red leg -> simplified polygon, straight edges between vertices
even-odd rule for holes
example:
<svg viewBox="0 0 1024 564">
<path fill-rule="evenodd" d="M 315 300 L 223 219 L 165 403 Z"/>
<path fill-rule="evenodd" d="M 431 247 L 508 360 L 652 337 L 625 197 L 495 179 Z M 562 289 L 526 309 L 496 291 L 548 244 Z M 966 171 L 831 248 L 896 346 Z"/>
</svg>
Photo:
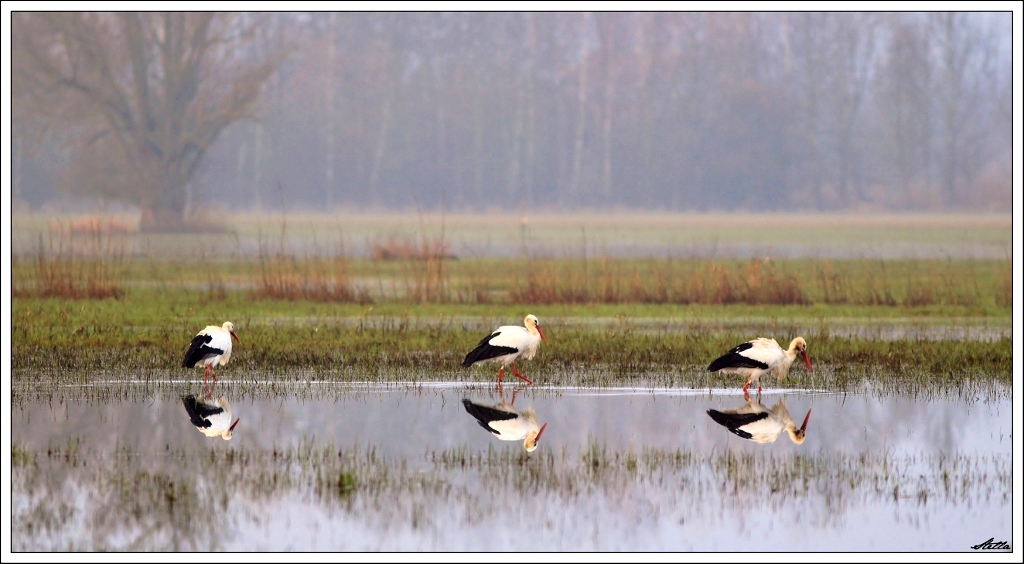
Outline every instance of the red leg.
<svg viewBox="0 0 1024 564">
<path fill-rule="evenodd" d="M 750 401 L 750 397 L 748 391 L 745 389 L 743 390 L 744 400 L 749 402 Z"/>
<path fill-rule="evenodd" d="M 498 386 L 500 387 L 501 382 L 503 374 L 503 371 L 504 367 L 502 366 L 499 370 L 497 382 Z"/>
<path fill-rule="evenodd" d="M 527 382 L 528 384 L 532 385 L 532 381 L 521 375 L 517 370 L 513 362 L 511 365 L 513 372 L 514 375 Z"/>
<path fill-rule="evenodd" d="M 746 394 L 750 383 L 750 380 L 747 380 L 743 386 L 742 389 L 745 394 Z"/>
<path fill-rule="evenodd" d="M 210 367 L 208 364 L 204 372 L 204 385 L 206 385 L 208 376 L 210 371 Z"/>
</svg>

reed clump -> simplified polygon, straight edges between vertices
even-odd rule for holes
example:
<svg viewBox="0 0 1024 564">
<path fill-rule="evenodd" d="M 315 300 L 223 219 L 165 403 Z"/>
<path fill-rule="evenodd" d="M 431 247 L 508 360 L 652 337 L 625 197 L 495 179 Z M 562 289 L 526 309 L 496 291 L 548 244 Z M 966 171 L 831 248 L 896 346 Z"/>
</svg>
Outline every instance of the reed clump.
<svg viewBox="0 0 1024 564">
<path fill-rule="evenodd" d="M 404 301 L 415 303 L 447 303 L 453 300 L 449 292 L 450 282 L 445 255 L 428 254 L 422 258 L 414 258 L 404 262 L 405 282 Z"/>
<path fill-rule="evenodd" d="M 125 253 L 122 240 L 111 231 L 100 229 L 83 232 L 61 223 L 51 220 L 46 242 L 40 234 L 36 254 L 28 260 L 12 256 L 13 297 L 67 298 L 79 300 L 84 299 L 119 299 L 124 296 L 123 281 L 125 266 Z"/>
<path fill-rule="evenodd" d="M 807 304 L 811 302 L 795 276 L 777 267 L 772 261 L 759 260 L 735 264 L 716 262 L 666 260 L 630 261 L 616 260 L 605 257 L 597 260 L 536 259 L 527 263 L 525 277 L 514 276 L 509 293 L 509 301 L 513 303 L 661 303 L 684 304 Z"/>
<path fill-rule="evenodd" d="M 1002 299 L 999 285 L 993 281 L 984 281 L 974 261 L 892 261 L 853 262 L 824 261 L 814 264 L 816 288 L 813 292 L 821 303 L 836 305 L 923 307 L 942 305 L 977 307 L 989 298 L 1002 307 L 1008 304 Z"/>
<path fill-rule="evenodd" d="M 390 235 L 386 238 L 367 244 L 369 259 L 374 260 L 392 261 L 401 260 L 456 259 L 455 255 L 450 251 L 449 244 L 441 237 L 428 238 L 423 236 L 418 244 L 410 238 Z"/>
<path fill-rule="evenodd" d="M 1008 307 L 1012 306 L 1013 300 L 1013 287 L 1012 270 L 1011 268 L 1007 268 L 1006 272 L 1002 275 L 998 289 L 995 295 L 996 304 L 1002 307 Z"/>
<path fill-rule="evenodd" d="M 699 259 L 547 259 L 531 259 L 512 269 L 515 273 L 508 284 L 507 303 L 573 304 L 616 303 L 686 304 L 810 305 L 814 304 L 921 308 L 935 306 L 978 308 L 990 303 L 1004 308 L 1012 304 L 1012 277 L 1009 263 L 977 261 L 908 260 L 904 261 L 866 261 L 762 260 L 734 261 Z"/>
<path fill-rule="evenodd" d="M 92 235 L 98 233 L 108 234 L 117 233 L 127 233 L 133 230 L 133 226 L 123 218 L 112 217 L 87 216 L 70 220 L 67 225 L 67 228 L 71 234 L 78 235 Z M 55 219 L 49 219 L 49 225 L 51 230 L 60 229 L 60 223 Z"/>
<path fill-rule="evenodd" d="M 260 236 L 255 283 L 250 295 L 256 299 L 287 300 L 306 300 L 322 302 L 368 303 L 372 301 L 366 288 L 357 288 L 352 282 L 348 273 L 348 261 L 343 246 L 325 256 L 318 254 L 301 257 L 285 250 L 284 241 L 284 227 L 282 227 L 282 237 L 277 249 L 273 249 Z"/>
<path fill-rule="evenodd" d="M 320 302 L 371 303 L 372 299 L 366 289 L 356 287 L 351 281 L 347 273 L 346 262 L 344 256 L 312 257 L 301 259 L 276 254 L 266 255 L 261 253 L 259 257 L 259 275 L 251 292 L 252 297 L 258 299 L 285 300 L 307 300 Z"/>
</svg>

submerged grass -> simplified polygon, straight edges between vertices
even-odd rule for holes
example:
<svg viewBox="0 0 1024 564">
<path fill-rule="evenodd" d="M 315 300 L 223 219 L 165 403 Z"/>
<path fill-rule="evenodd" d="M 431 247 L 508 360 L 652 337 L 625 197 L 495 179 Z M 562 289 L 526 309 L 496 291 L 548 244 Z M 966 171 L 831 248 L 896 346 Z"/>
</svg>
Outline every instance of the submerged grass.
<svg viewBox="0 0 1024 564">
<path fill-rule="evenodd" d="M 473 526 L 510 517 L 503 508 L 531 506 L 544 517 L 545 499 L 584 508 L 630 498 L 649 508 L 636 518 L 657 523 L 660 516 L 722 520 L 721 508 L 739 511 L 768 506 L 776 511 L 800 511 L 811 526 L 831 526 L 842 522 L 849 511 L 868 504 L 888 506 L 900 514 L 981 503 L 1007 508 L 1012 494 L 1011 457 L 997 455 L 903 454 L 881 451 L 852 454 L 829 452 L 780 454 L 770 450 L 708 453 L 679 449 L 615 450 L 592 439 L 583 449 L 541 450 L 528 454 L 517 448 L 487 448 L 484 452 L 462 447 L 426 451 L 420 460 L 385 455 L 373 447 L 340 447 L 308 440 L 296 445 L 218 449 L 167 448 L 162 457 L 143 457 L 130 447 L 84 451 L 58 442 L 38 451 L 16 445 L 22 462 L 12 467 L 12 522 L 14 550 L 114 549 L 221 550 L 223 539 L 212 531 L 230 529 L 244 499 L 247 513 L 258 516 L 286 499 L 331 513 L 339 510 L 378 530 Z M 635 511 L 633 502 L 618 506 L 625 514 Z M 88 496 L 67 496 L 69 490 L 90 492 Z"/>
<path fill-rule="evenodd" d="M 300 401 L 331 400 L 388 391 L 426 393 L 438 386 L 451 387 L 453 382 L 470 390 L 492 393 L 495 388 L 494 371 L 429 373 L 411 370 L 380 371 L 371 373 L 352 370 L 330 370 L 326 371 L 224 372 L 216 385 L 217 393 L 238 401 L 283 400 L 294 399 Z M 84 403 L 100 405 L 124 401 L 177 401 L 182 394 L 200 393 L 202 376 L 194 371 L 161 369 L 125 372 L 105 371 L 70 378 L 63 372 L 17 371 L 12 385 L 11 406 L 19 409 L 38 403 Z M 981 371 L 965 371 L 956 378 L 937 379 L 924 372 L 900 373 L 869 367 L 857 367 L 841 370 L 827 367 L 810 374 L 796 374 L 781 382 L 764 381 L 766 391 L 794 389 L 871 395 L 882 399 L 897 396 L 923 401 L 952 399 L 969 405 L 976 402 L 1003 401 L 1012 398 L 1012 387 Z M 743 378 L 725 377 L 694 368 L 663 372 L 646 372 L 624 377 L 602 370 L 526 371 L 536 384 L 529 391 L 537 397 L 557 396 L 569 389 L 615 387 L 628 387 L 653 393 L 666 388 L 700 390 L 727 389 L 738 390 Z"/>
</svg>

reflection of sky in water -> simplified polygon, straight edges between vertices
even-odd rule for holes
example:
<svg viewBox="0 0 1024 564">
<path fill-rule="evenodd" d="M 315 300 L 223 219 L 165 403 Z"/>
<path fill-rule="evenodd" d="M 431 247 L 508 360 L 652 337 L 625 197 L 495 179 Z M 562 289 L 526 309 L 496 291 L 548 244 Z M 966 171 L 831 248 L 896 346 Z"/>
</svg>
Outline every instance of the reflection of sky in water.
<svg viewBox="0 0 1024 564">
<path fill-rule="evenodd" d="M 231 550 L 963 550 L 993 536 L 1010 540 L 1011 506 L 996 486 L 990 499 L 946 500 L 934 496 L 921 506 L 916 499 L 839 494 L 829 499 L 814 495 L 756 500 L 756 490 L 723 496 L 722 491 L 693 486 L 716 478 L 712 469 L 698 464 L 696 469 L 658 473 L 617 488 L 583 488 L 568 502 L 559 494 L 522 497 L 512 486 L 482 482 L 487 478 L 475 472 L 451 472 L 453 490 L 469 492 L 469 503 L 454 493 L 411 504 L 424 514 L 415 527 L 407 514 L 387 524 L 368 507 L 357 506 L 350 512 L 298 494 L 255 500 L 235 491 L 228 503 L 231 524 L 215 546 Z M 1008 460 L 1011 452 L 1011 401 L 924 400 L 792 391 L 762 394 L 762 403 L 769 407 L 782 397 L 798 425 L 808 408 L 813 408 L 804 444 L 795 446 L 784 432 L 771 444 L 756 444 L 734 435 L 708 417 L 706 409 L 735 409 L 745 402 L 737 390 L 551 389 L 536 388 L 519 393 L 516 408 L 533 407 L 546 430 L 535 456 L 547 450 L 574 465 L 594 442 L 615 453 L 651 449 L 691 451 L 709 459 L 730 452 L 787 459 L 794 455 L 847 456 L 889 454 L 912 473 L 935 474 L 928 466 L 940 455 L 964 455 L 992 474 L 991 457 Z M 13 413 L 13 441 L 37 451 L 78 436 L 84 448 L 106 453 L 125 446 L 138 450 L 148 467 L 177 466 L 160 458 L 166 448 L 202 453 L 210 449 L 275 449 L 304 443 L 371 446 L 390 460 L 404 460 L 411 473 L 433 471 L 426 453 L 464 447 L 468 452 L 523 450 L 521 442 L 497 442 L 468 415 L 460 402 L 464 396 L 489 405 L 499 400 L 492 386 L 430 384 L 413 391 L 395 387 L 381 391 L 340 391 L 328 399 L 274 399 L 230 398 L 240 423 L 231 442 L 207 438 L 192 427 L 178 397 L 98 404 L 77 403 L 33 404 Z M 473 504 L 500 506 L 476 517 L 466 516 Z M 88 508 L 88 495 L 80 494 L 79 503 Z"/>
</svg>

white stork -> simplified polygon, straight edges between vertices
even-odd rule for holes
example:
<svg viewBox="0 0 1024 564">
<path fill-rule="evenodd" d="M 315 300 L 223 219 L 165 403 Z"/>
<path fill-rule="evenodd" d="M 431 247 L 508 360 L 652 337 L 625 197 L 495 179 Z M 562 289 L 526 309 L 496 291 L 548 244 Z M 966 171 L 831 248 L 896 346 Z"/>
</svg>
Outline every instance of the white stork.
<svg viewBox="0 0 1024 564">
<path fill-rule="evenodd" d="M 497 439 L 507 441 L 524 441 L 523 446 L 528 453 L 535 450 L 547 424 L 539 425 L 533 408 L 529 407 L 520 412 L 510 403 L 502 401 L 492 406 L 475 403 L 468 399 L 463 399 L 462 402 L 468 413 L 473 416 L 482 427 L 494 435 Z"/>
<path fill-rule="evenodd" d="M 226 397 L 222 396 L 218 399 L 211 399 L 200 396 L 189 395 L 181 398 L 191 422 L 197 429 L 208 437 L 220 436 L 225 440 L 230 440 L 234 429 L 241 419 L 236 419 L 231 423 L 232 414 L 231 407 Z"/>
<path fill-rule="evenodd" d="M 532 381 L 520 374 L 514 365 L 514 361 L 520 356 L 528 360 L 533 358 L 541 341 L 547 342 L 539 324 L 537 317 L 531 314 L 526 316 L 524 321 L 525 327 L 519 326 L 501 326 L 479 342 L 476 348 L 467 354 L 461 366 L 468 367 L 489 360 L 501 364 L 498 375 L 498 384 L 500 385 L 505 366 L 511 365 L 513 374 L 531 385 Z"/>
<path fill-rule="evenodd" d="M 207 326 L 193 338 L 182 362 L 182 367 L 191 368 L 197 366 L 205 366 L 204 379 L 204 385 L 208 376 L 212 374 L 215 382 L 217 376 L 211 372 L 211 367 L 218 364 L 222 366 L 227 364 L 230 358 L 232 349 L 232 338 L 240 342 L 233 329 L 233 323 L 226 322 L 221 326 Z"/>
<path fill-rule="evenodd" d="M 767 374 L 779 380 L 786 376 L 797 354 L 801 354 L 808 371 L 812 371 L 806 351 L 807 347 L 805 339 L 799 336 L 792 340 L 788 350 L 784 350 L 774 339 L 758 338 L 739 345 L 715 360 L 707 367 L 710 372 L 720 371 L 740 374 L 748 378 L 742 388 L 745 394 L 751 382 L 757 383 L 759 393 L 761 389 L 760 378 Z"/>
<path fill-rule="evenodd" d="M 769 409 L 760 403 L 760 396 L 756 402 L 747 397 L 747 402 L 740 408 L 720 411 L 712 409 L 707 410 L 707 414 L 716 422 L 725 427 L 731 432 L 745 439 L 764 444 L 774 442 L 783 430 L 787 431 L 792 441 L 796 444 L 803 444 L 811 410 L 809 409 L 800 428 L 797 428 L 787 409 L 782 398 Z"/>
</svg>

